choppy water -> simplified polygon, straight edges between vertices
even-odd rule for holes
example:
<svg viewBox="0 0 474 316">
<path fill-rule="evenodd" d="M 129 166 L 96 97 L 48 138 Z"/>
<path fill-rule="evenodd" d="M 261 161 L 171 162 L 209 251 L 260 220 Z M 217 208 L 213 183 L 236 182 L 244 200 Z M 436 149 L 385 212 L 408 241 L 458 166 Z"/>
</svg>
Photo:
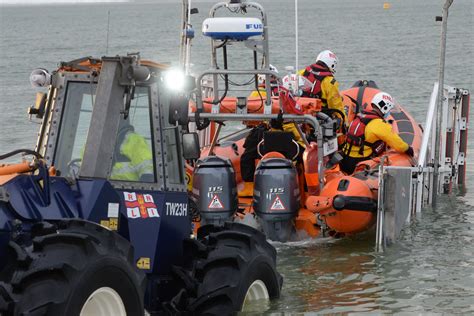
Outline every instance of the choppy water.
<svg viewBox="0 0 474 316">
<path fill-rule="evenodd" d="M 279 269 L 285 277 L 282 299 L 272 302 L 270 312 L 304 312 L 309 311 L 325 313 L 368 312 L 376 314 L 383 312 L 446 314 L 459 313 L 474 314 L 474 166 L 472 160 L 474 140 L 472 131 L 469 146 L 467 195 L 442 198 L 437 209 L 427 209 L 405 230 L 400 242 L 382 254 L 374 252 L 372 235 L 362 236 L 354 240 L 319 240 L 286 245 L 276 245 L 279 250 Z M 107 12 L 111 13 L 108 54 L 120 54 L 139 51 L 143 57 L 163 62 L 175 62 L 178 54 L 180 14 L 180 5 L 178 0 L 173 3 L 81 5 L 72 6 L 0 7 L 0 153 L 21 147 L 33 147 L 38 125 L 27 122 L 25 110 L 34 100 L 34 91 L 27 80 L 32 69 L 42 67 L 53 70 L 59 61 L 66 61 L 88 55 L 101 56 L 106 54 Z M 382 0 L 300 0 L 300 66 L 311 63 L 320 50 L 330 48 L 336 52 L 340 60 L 337 76 L 343 90 L 359 79 L 372 79 L 406 106 L 421 123 L 424 119 L 433 83 L 437 78 L 440 26 L 433 18 L 441 14 L 442 0 L 391 1 L 390 10 L 382 10 Z M 446 83 L 474 91 L 474 2 L 470 0 L 455 0 L 449 18 Z M 271 63 L 280 68 L 294 64 L 294 18 L 293 1 L 267 1 L 261 2 L 267 10 L 270 25 Z M 200 1 L 197 5 L 201 13 L 193 18 L 197 36 L 194 42 L 193 58 L 196 70 L 206 69 L 209 64 L 209 42 L 199 36 L 200 23 L 213 3 Z M 239 65 L 245 59 L 239 54 L 230 64 Z"/>
</svg>

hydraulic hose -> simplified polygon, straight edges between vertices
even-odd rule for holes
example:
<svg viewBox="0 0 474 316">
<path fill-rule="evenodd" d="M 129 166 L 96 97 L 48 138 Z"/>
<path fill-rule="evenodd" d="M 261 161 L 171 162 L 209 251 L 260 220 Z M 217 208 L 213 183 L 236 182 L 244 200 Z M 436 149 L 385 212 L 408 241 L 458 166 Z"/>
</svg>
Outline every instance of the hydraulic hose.
<svg viewBox="0 0 474 316">
<path fill-rule="evenodd" d="M 43 159 L 43 157 L 37 152 L 32 150 L 26 149 L 18 149 L 2 155 L 0 155 L 0 160 L 3 160 L 18 154 L 23 153 L 28 155 L 32 155 L 39 159 Z"/>
</svg>

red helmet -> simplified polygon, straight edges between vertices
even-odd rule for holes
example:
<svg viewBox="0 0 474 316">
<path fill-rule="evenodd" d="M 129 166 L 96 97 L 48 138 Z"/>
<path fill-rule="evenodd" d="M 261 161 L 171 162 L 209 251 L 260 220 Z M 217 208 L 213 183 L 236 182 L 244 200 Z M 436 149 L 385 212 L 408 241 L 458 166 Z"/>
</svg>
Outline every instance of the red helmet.
<svg viewBox="0 0 474 316">
<path fill-rule="evenodd" d="M 284 114 L 285 113 L 290 114 L 303 115 L 304 113 L 300 104 L 298 104 L 293 95 L 289 90 L 283 87 L 280 87 L 280 94 L 279 94 L 282 104 Z"/>
</svg>

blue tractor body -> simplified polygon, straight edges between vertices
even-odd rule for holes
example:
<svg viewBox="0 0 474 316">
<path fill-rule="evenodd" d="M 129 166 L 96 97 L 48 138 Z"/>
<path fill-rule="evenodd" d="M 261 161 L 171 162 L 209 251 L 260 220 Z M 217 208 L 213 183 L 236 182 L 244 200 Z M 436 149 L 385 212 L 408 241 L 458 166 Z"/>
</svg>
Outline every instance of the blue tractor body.
<svg viewBox="0 0 474 316">
<path fill-rule="evenodd" d="M 136 263 L 142 257 L 147 264 L 142 265 L 142 270 L 147 273 L 160 274 L 169 274 L 172 264 L 180 264 L 183 257 L 182 248 L 182 241 L 190 235 L 191 225 L 187 212 L 188 200 L 187 194 L 182 192 L 160 192 L 141 190 L 131 192 L 123 190 L 116 190 L 107 180 L 97 179 L 81 179 L 71 186 L 65 178 L 59 177 L 50 177 L 44 171 L 42 176 L 30 175 L 19 175 L 2 187 L 2 194 L 0 205 L 0 253 L 5 253 L 12 232 L 21 229 L 23 233 L 28 232 L 32 224 L 42 221 L 55 221 L 71 218 L 81 218 L 104 226 L 120 234 L 134 245 Z M 140 205 L 137 198 L 144 195 L 152 197 L 153 202 L 148 203 L 149 208 L 156 208 L 156 215 L 149 216 L 146 205 Z M 136 205 L 145 212 L 134 214 L 127 214 L 127 204 Z M 126 202 L 126 195 L 135 195 L 137 201 Z M 0 256 L 0 268 L 6 264 L 7 256 Z M 23 224 L 19 227 L 14 226 L 15 220 L 20 220 Z"/>
</svg>

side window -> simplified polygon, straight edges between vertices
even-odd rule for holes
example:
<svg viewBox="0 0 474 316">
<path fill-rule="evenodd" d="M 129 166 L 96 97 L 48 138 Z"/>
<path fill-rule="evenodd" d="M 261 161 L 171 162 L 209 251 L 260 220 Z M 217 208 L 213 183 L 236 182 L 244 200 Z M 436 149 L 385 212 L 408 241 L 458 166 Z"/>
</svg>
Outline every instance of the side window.
<svg viewBox="0 0 474 316">
<path fill-rule="evenodd" d="M 113 160 L 112 169 L 110 178 L 111 180 L 152 183 L 156 181 L 156 177 L 154 161 L 154 154 L 152 136 L 152 129 L 150 113 L 150 96 L 148 87 L 137 87 L 135 89 L 135 94 L 130 106 L 129 116 L 125 119 L 121 118 L 117 139 L 115 146 Z"/>
<path fill-rule="evenodd" d="M 167 183 L 172 184 L 182 184 L 183 180 L 180 154 L 178 145 L 180 144 L 178 141 L 179 133 L 178 128 L 174 127 L 167 127 L 164 131 L 164 139 L 166 142 L 164 145 L 164 149 L 167 153 L 165 156 L 167 166 L 166 171 L 167 178 L 166 179 Z"/>
<path fill-rule="evenodd" d="M 95 94 L 96 84 L 81 82 L 69 82 L 67 86 L 66 98 L 62 117 L 62 121 L 59 133 L 58 145 L 56 150 L 53 164 L 62 175 L 68 175 L 77 174 L 81 163 L 85 144 L 91 119 L 93 99 Z"/>
<path fill-rule="evenodd" d="M 163 111 L 164 122 L 163 126 L 164 126 L 162 134 L 164 143 L 163 144 L 166 180 L 166 184 L 171 185 L 179 185 L 184 183 L 183 166 L 182 167 L 180 134 L 179 129 L 176 125 L 171 125 L 168 120 L 169 112 L 169 107 L 167 106 L 162 106 L 161 111 Z M 161 103 L 169 105 L 169 101 Z"/>
</svg>

